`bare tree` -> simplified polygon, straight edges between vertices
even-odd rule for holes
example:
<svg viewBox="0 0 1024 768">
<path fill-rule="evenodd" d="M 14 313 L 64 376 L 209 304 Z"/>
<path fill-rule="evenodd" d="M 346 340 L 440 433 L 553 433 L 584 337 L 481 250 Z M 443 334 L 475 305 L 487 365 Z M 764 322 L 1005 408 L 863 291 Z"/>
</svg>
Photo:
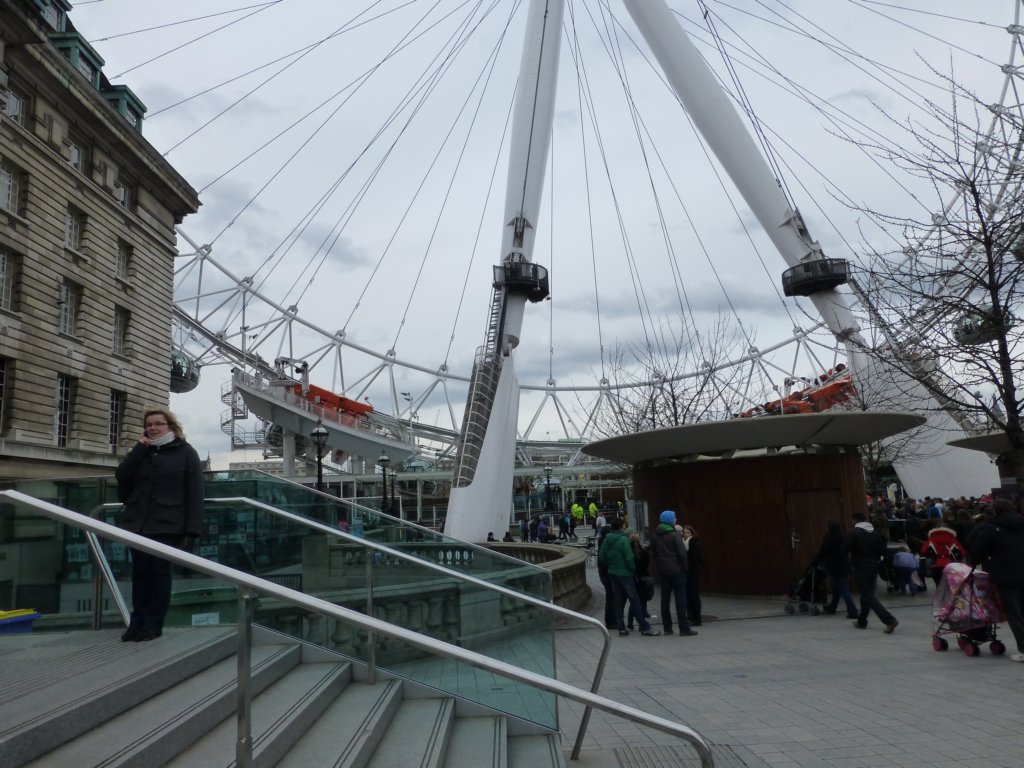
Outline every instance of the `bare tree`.
<svg viewBox="0 0 1024 768">
<path fill-rule="evenodd" d="M 858 450 L 864 472 L 866 490 L 873 495 L 883 492 L 882 482 L 887 472 L 895 465 L 914 465 L 933 457 L 936 451 L 926 447 L 933 442 L 928 439 L 927 433 L 931 427 L 923 426 L 880 440 L 876 440 L 861 444 Z M 839 411 L 901 411 L 907 408 L 898 394 L 895 399 L 881 381 L 861 377 L 848 399 L 835 407 Z"/>
<path fill-rule="evenodd" d="M 709 330 L 699 333 L 683 318 L 678 324 L 662 325 L 654 336 L 641 344 L 617 345 L 610 356 L 611 366 L 608 401 L 595 419 L 594 432 L 602 437 L 692 423 L 717 420 L 734 416 L 739 406 L 739 381 L 745 374 L 741 368 L 724 365 L 727 361 L 741 357 L 748 344 L 740 331 L 733 328 L 726 318 L 720 316 Z"/>
<path fill-rule="evenodd" d="M 1019 381 L 1024 365 L 1019 315 L 1024 271 L 1024 128 L 1019 111 L 998 107 L 990 109 L 946 75 L 952 97 L 949 109 L 934 103 L 926 104 L 932 122 L 927 127 L 913 120 L 902 124 L 907 140 L 898 145 L 866 144 L 867 149 L 901 172 L 924 181 L 933 199 L 920 201 L 925 212 L 919 216 L 897 216 L 862 205 L 856 208 L 902 236 L 903 247 L 887 249 L 868 246 L 868 267 L 856 277 L 855 288 L 868 311 L 876 342 L 862 345 L 887 387 L 901 377 L 885 380 L 885 371 L 895 371 L 926 390 L 970 434 L 998 432 L 1005 439 L 999 460 L 1001 477 L 1024 483 L 1024 436 Z"/>
</svg>

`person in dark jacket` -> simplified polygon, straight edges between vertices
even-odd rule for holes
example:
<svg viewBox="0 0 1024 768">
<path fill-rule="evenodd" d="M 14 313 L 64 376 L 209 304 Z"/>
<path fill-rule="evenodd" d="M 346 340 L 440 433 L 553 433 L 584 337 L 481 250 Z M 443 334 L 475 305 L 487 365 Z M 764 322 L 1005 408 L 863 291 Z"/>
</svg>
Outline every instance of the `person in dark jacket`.
<svg viewBox="0 0 1024 768">
<path fill-rule="evenodd" d="M 626 534 L 629 538 L 634 557 L 635 580 L 638 597 L 646 619 L 656 618 L 648 612 L 648 602 L 653 596 L 653 579 L 649 576 L 650 557 L 648 548 L 643 545 L 638 534 L 631 529 L 627 529 Z M 634 630 L 635 615 L 630 608 L 627 617 L 627 630 Z"/>
<path fill-rule="evenodd" d="M 137 443 L 116 469 L 118 499 L 124 505 L 120 527 L 168 546 L 181 547 L 201 534 L 204 492 L 201 461 L 195 449 L 186 441 L 181 425 L 168 409 L 156 406 L 146 408 L 143 416 L 144 430 Z M 132 611 L 128 628 L 121 636 L 122 641 L 148 641 L 161 636 L 163 624 L 169 607 L 172 583 L 170 562 L 153 555 L 132 548 Z"/>
<path fill-rule="evenodd" d="M 687 619 L 686 589 L 688 564 L 687 551 L 681 533 L 675 529 L 676 516 L 674 511 L 666 510 L 661 513 L 658 526 L 654 531 L 651 541 L 651 555 L 659 575 L 661 590 L 661 609 L 665 635 L 674 635 L 670 603 L 673 593 L 680 636 L 694 636 L 698 632 L 692 629 Z"/>
<path fill-rule="evenodd" d="M 701 573 L 704 566 L 703 545 L 694 527 L 690 525 L 684 525 L 681 532 L 687 551 L 687 578 L 686 589 L 687 617 L 691 626 L 702 626 L 702 604 L 700 594 L 700 585 Z"/>
<path fill-rule="evenodd" d="M 860 611 L 854 626 L 860 629 L 866 629 L 869 612 L 874 611 L 876 615 L 885 625 L 884 633 L 891 634 L 898 624 L 898 620 L 883 606 L 875 595 L 875 589 L 881 561 L 886 549 L 885 540 L 866 519 L 865 513 L 855 512 L 852 516 L 855 523 L 853 529 L 844 539 L 842 550 L 843 554 L 849 556 L 860 594 Z"/>
<path fill-rule="evenodd" d="M 832 596 L 830 602 L 824 609 L 824 614 L 836 614 L 840 598 L 844 601 L 847 609 L 847 619 L 859 619 L 858 610 L 849 590 L 849 560 L 842 553 L 843 541 L 843 534 L 840 524 L 836 521 L 827 521 L 826 526 L 826 532 L 815 560 L 822 565 L 832 581 Z"/>
<path fill-rule="evenodd" d="M 1013 662 L 1024 662 L 1024 518 L 1017 511 L 1012 501 L 1005 499 L 997 499 L 992 504 L 993 520 L 978 525 L 972 533 L 969 557 L 971 564 L 984 566 L 1000 593 L 1008 624 L 1016 642 L 1017 652 L 1008 655 Z"/>
<path fill-rule="evenodd" d="M 625 520 L 618 518 L 612 522 L 610 531 L 599 549 L 598 562 L 606 566 L 613 591 L 615 603 L 614 609 L 619 636 L 625 636 L 629 634 L 623 619 L 624 604 L 628 601 L 632 614 L 637 617 L 642 636 L 655 636 L 661 633 L 652 629 L 644 614 L 636 588 L 635 579 L 635 563 L 632 549 L 628 537 L 623 531 Z"/>
</svg>

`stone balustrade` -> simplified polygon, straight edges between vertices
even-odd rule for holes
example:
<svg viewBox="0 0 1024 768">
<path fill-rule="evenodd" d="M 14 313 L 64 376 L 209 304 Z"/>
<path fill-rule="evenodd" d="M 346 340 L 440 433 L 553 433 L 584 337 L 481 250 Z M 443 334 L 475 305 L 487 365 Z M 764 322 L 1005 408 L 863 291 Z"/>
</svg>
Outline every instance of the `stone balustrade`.
<svg viewBox="0 0 1024 768">
<path fill-rule="evenodd" d="M 514 543 L 491 543 L 484 546 L 523 561 L 541 567 L 550 572 L 552 580 L 552 602 L 559 606 L 573 610 L 579 610 L 588 602 L 591 592 L 586 580 L 587 552 L 579 547 L 551 544 L 516 542 Z"/>
</svg>

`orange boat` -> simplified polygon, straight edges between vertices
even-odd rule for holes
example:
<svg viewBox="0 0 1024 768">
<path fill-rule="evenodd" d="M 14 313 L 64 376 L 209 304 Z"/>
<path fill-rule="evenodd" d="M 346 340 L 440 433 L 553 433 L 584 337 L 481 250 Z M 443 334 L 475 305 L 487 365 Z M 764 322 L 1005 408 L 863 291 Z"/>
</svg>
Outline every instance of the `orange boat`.
<svg viewBox="0 0 1024 768">
<path fill-rule="evenodd" d="M 762 404 L 741 413 L 739 418 L 747 418 L 757 416 L 824 412 L 843 402 L 849 401 L 856 393 L 851 377 L 843 363 L 814 380 L 814 384 L 780 399 Z"/>
<path fill-rule="evenodd" d="M 308 385 L 308 391 L 304 392 L 302 385 L 298 383 L 287 387 L 292 393 L 312 403 L 335 411 L 359 415 L 364 415 L 375 411 L 370 404 L 360 402 L 334 393 L 314 385 Z"/>
</svg>

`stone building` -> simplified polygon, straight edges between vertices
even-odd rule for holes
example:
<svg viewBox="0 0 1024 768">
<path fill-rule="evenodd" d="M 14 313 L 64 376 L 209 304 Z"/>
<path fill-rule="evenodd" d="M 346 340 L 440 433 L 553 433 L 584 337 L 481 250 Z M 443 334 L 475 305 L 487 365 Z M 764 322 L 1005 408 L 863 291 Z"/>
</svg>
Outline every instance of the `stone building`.
<svg viewBox="0 0 1024 768">
<path fill-rule="evenodd" d="M 103 73 L 104 60 L 75 29 L 67 14 L 71 6 L 67 0 L 0 0 L 0 480 L 109 473 L 134 441 L 145 403 L 167 404 L 169 393 L 175 224 L 199 208 L 198 194 L 142 136 L 146 107 L 126 85 L 111 85 Z"/>
</svg>

